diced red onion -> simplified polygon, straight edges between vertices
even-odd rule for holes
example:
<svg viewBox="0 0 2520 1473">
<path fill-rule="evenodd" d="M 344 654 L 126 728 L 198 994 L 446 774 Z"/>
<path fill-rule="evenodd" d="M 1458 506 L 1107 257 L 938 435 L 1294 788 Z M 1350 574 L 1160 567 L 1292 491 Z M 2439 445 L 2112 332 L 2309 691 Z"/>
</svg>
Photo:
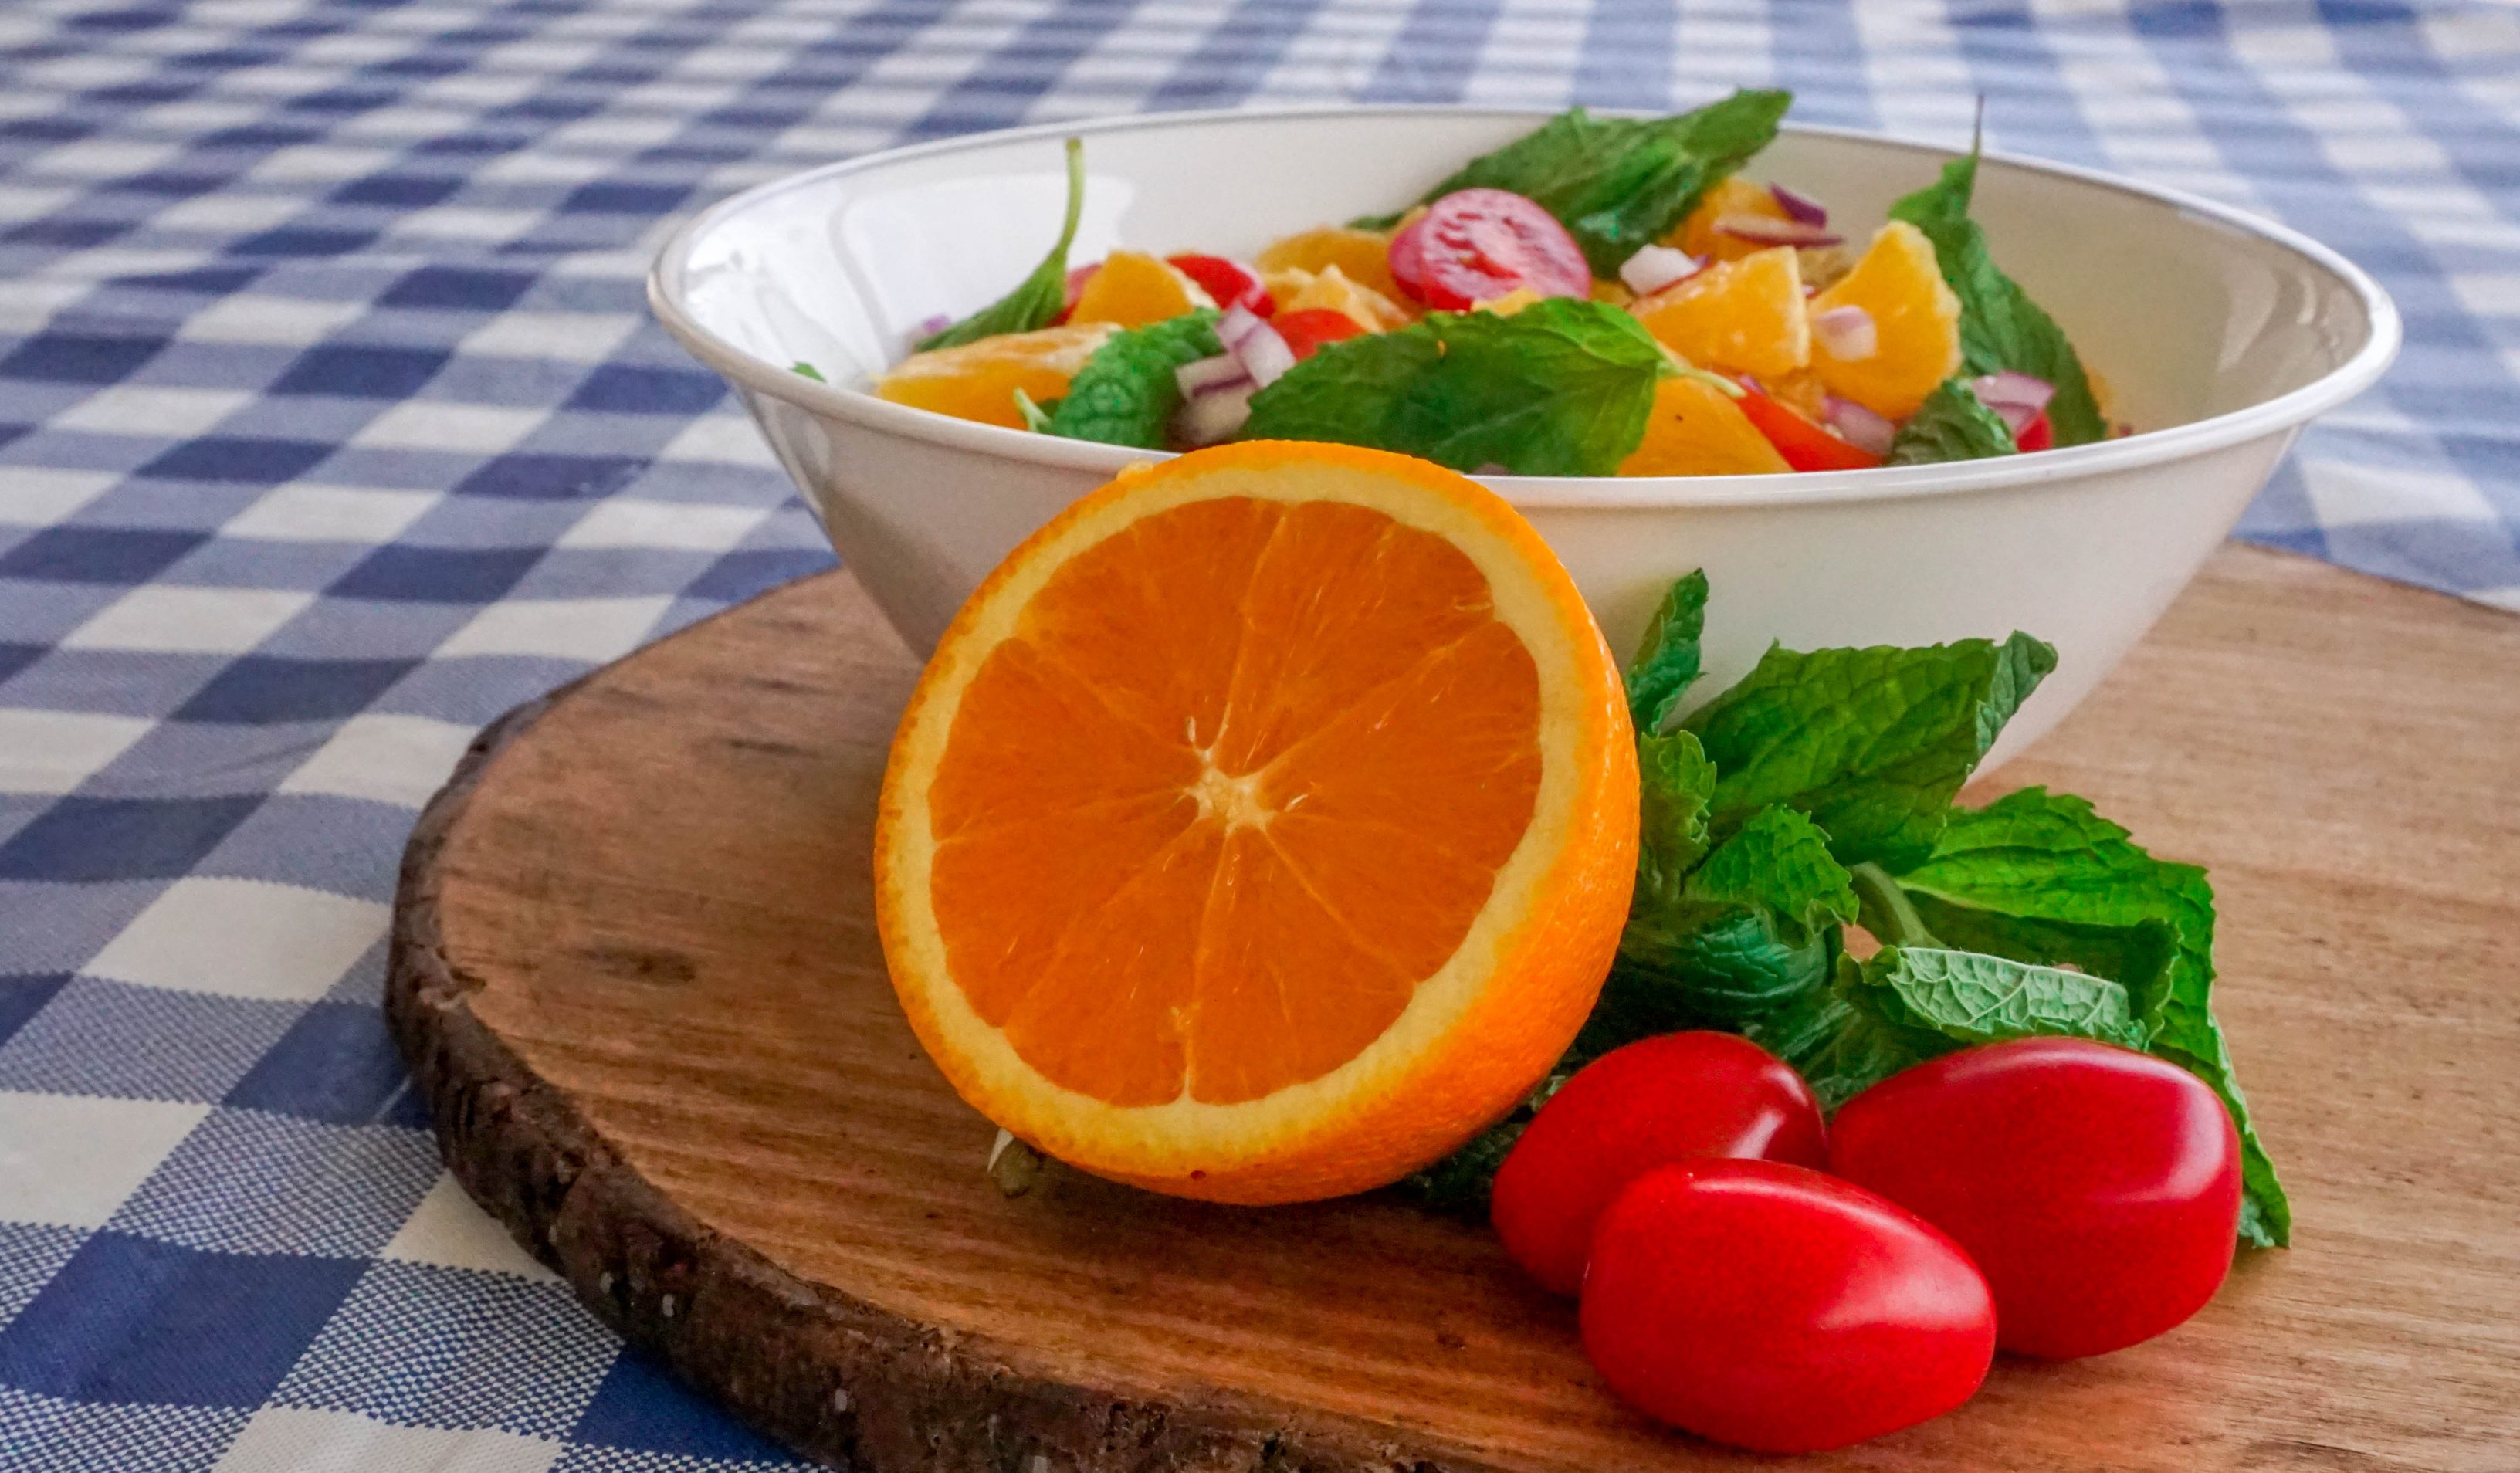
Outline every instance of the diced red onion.
<svg viewBox="0 0 2520 1473">
<path fill-rule="evenodd" d="M 2055 392 L 2054 386 L 2048 381 L 2018 371 L 2006 370 L 1984 376 L 1972 381 L 1971 387 L 1983 404 L 2000 411 L 2008 406 L 2027 409 L 2032 417 L 2045 408 Z"/>
<path fill-rule="evenodd" d="M 1843 238 L 1822 227 L 1795 220 L 1780 220 L 1762 215 L 1735 213 L 1719 216 L 1713 226 L 1717 232 L 1761 246 L 1823 246 L 1841 244 Z"/>
<path fill-rule="evenodd" d="M 1238 433 L 1249 417 L 1249 399 L 1258 386 L 1247 380 L 1199 393 L 1189 398 L 1175 416 L 1173 429 L 1181 441 L 1192 448 L 1220 443 Z"/>
<path fill-rule="evenodd" d="M 1877 353 L 1879 343 L 1876 324 L 1868 309 L 1855 305 L 1843 305 L 1815 314 L 1810 319 L 1813 335 L 1829 356 L 1843 362 L 1855 362 L 1869 359 Z"/>
<path fill-rule="evenodd" d="M 2011 433 L 2016 439 L 2039 418 L 2040 410 L 2017 404 L 2000 403 L 1987 406 L 2004 423 Z"/>
<path fill-rule="evenodd" d="M 1483 464 L 1473 469 L 1470 473 L 1476 475 L 1508 475 L 1512 473 L 1511 469 L 1503 463 L 1491 461 Z"/>
<path fill-rule="evenodd" d="M 1703 261 L 1688 252 L 1672 247 L 1648 245 L 1640 248 L 1619 266 L 1619 279 L 1630 290 L 1641 296 L 1649 294 L 1692 276 L 1704 266 Z"/>
<path fill-rule="evenodd" d="M 945 313 L 936 313 L 922 319 L 914 328 L 910 335 L 915 343 L 944 331 L 953 324 L 954 319 Z"/>
<path fill-rule="evenodd" d="M 1828 222 L 1828 212 L 1823 204 L 1782 184 L 1772 184 L 1769 191 L 1776 202 L 1795 221 L 1815 227 L 1825 227 Z"/>
<path fill-rule="evenodd" d="M 1829 395 L 1823 402 L 1824 417 L 1828 424 L 1849 444 L 1873 455 L 1886 455 L 1895 436 L 1896 427 L 1891 421 L 1857 403 Z"/>
<path fill-rule="evenodd" d="M 1214 331 L 1220 341 L 1230 352 L 1237 348 L 1255 330 L 1265 326 L 1265 320 L 1246 306 L 1238 303 L 1226 310 L 1215 325 Z"/>
<path fill-rule="evenodd" d="M 1233 356 L 1239 360 L 1248 377 L 1257 386 L 1265 387 L 1295 366 L 1296 357 L 1282 335 L 1267 324 L 1254 318 L 1255 326 L 1241 335 L 1231 350 Z"/>
<path fill-rule="evenodd" d="M 1194 396 L 1249 381 L 1250 375 L 1240 360 L 1230 352 L 1183 365 L 1176 370 L 1177 384 L 1184 395 Z"/>
<path fill-rule="evenodd" d="M 1102 263 L 1097 262 L 1069 269 L 1064 286 L 1064 299 L 1066 304 L 1072 307 L 1079 297 L 1084 288 L 1102 268 Z"/>
</svg>

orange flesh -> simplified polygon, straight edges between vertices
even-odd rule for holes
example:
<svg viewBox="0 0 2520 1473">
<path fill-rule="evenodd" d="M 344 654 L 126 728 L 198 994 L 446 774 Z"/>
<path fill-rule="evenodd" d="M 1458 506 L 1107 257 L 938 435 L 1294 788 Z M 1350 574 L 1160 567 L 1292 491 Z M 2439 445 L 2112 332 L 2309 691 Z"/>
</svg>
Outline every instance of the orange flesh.
<svg viewBox="0 0 2520 1473">
<path fill-rule="evenodd" d="M 1249 1101 L 1332 1071 L 1378 1038 L 1458 948 L 1534 815 L 1541 772 L 1539 670 L 1517 635 L 1496 618 L 1486 578 L 1454 545 L 1364 506 L 1222 497 L 1145 516 L 1061 565 L 969 680 L 930 788 L 934 909 L 952 973 L 974 1010 L 1052 1082 L 1116 1105 Z"/>
</svg>

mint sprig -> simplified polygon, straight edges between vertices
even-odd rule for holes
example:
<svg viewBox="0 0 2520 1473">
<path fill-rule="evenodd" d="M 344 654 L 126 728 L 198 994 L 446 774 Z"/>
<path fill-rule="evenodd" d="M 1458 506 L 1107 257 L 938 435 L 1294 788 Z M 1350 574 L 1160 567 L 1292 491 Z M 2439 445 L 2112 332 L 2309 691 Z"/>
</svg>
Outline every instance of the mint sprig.
<svg viewBox="0 0 2520 1473">
<path fill-rule="evenodd" d="M 2028 787 L 1976 810 L 1953 806 L 1954 796 L 2054 659 L 2051 649 L 2027 636 L 1912 648 L 1771 650 L 1751 674 L 1666 733 L 1660 730 L 1695 676 L 1706 593 L 1701 573 L 1674 585 L 1626 675 L 1639 733 L 1641 829 L 1636 890 L 1617 958 L 1587 1026 L 1534 1097 L 1409 1185 L 1430 1206 L 1483 1212 L 1494 1173 L 1545 1096 L 1586 1062 L 1633 1040 L 1682 1028 L 1740 1031 L 1797 1067 L 1830 1110 L 1894 1073 L 1965 1046 L 2035 1036 L 2080 1036 L 2146 1051 L 2196 1073 L 2226 1101 L 2243 1142 L 2242 1240 L 2261 1247 L 2289 1242 L 2290 1207 L 2251 1120 L 2211 1004 L 2214 898 L 2202 869 L 2154 859 L 2080 798 Z M 1860 963 L 1845 949 L 1850 922 L 1885 944 Z"/>
</svg>

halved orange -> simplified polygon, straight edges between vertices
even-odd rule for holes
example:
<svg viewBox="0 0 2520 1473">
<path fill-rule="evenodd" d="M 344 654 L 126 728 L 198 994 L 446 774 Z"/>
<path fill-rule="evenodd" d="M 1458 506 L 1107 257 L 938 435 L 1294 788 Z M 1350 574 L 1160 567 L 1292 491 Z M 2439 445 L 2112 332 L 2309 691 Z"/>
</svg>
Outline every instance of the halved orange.
<svg viewBox="0 0 2520 1473">
<path fill-rule="evenodd" d="M 1182 1195 L 1251 1204 L 1313 1199 L 1370 1188 L 1441 1157 L 1521 1098 L 1568 1044 L 1594 1003 L 1625 918 L 1637 839 L 1638 775 L 1617 669 L 1571 580 L 1526 520 L 1468 478 L 1411 458 L 1336 445 L 1257 441 L 1226 445 L 1129 472 L 1072 506 L 1013 552 L 969 599 L 942 639 L 903 716 L 883 786 L 875 856 L 879 932 L 894 985 L 917 1036 L 966 1101 L 1040 1150 L 1096 1175 Z"/>
</svg>

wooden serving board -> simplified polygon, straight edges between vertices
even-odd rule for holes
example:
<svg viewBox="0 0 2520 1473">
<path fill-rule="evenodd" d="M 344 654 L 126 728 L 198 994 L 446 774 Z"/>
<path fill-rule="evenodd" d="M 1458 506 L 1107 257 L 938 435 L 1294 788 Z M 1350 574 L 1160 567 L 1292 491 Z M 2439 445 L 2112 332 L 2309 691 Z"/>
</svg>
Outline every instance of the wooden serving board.
<svg viewBox="0 0 2520 1473">
<path fill-rule="evenodd" d="M 845 573 L 791 584 L 601 671 L 493 727 L 422 819 L 403 870 L 387 1007 L 458 1178 L 612 1325 L 767 1431 L 858 1473 L 1146 1473 L 1157 1470 L 1684 1470 L 1763 1462 L 1652 1427 L 1606 1397 L 1579 1355 L 1570 1309 L 1527 1286 L 1484 1232 L 1382 1195 L 1300 1208 L 1240 1211 L 1169 1200 L 1058 1171 L 1027 1197 L 1005 1199 L 981 1171 L 994 1130 L 947 1090 L 897 1014 L 870 922 L 869 826 L 886 744 L 916 667 Z M 1980 1396 L 1952 1416 L 1803 1466 L 1836 1470 L 2517 1470 L 2520 1455 L 2520 620 L 2296 559 L 2228 548 L 2089 706 L 1991 785 L 2048 782 L 2087 795 L 2159 852 L 2211 865 L 2222 897 L 2221 1011 L 2301 1224 L 2292 1251 L 2248 1255 L 2198 1319 L 2150 1345 L 2082 1363 L 2000 1362 Z"/>
</svg>

